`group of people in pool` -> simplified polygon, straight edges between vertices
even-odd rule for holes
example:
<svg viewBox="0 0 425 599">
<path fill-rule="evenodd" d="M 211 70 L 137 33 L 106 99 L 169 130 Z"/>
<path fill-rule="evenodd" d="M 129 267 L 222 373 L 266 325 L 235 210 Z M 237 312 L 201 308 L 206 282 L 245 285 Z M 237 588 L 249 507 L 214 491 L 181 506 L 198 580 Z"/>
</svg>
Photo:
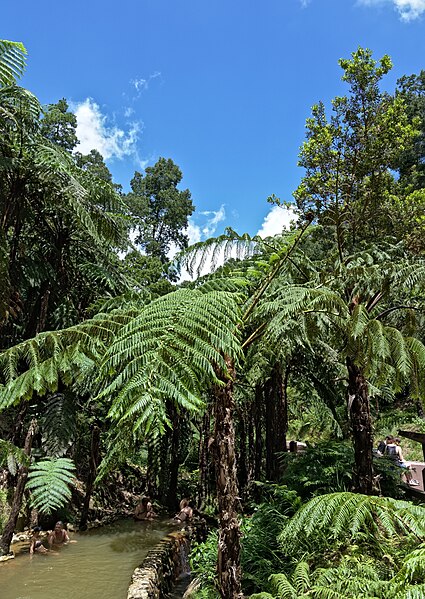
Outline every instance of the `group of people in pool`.
<svg viewBox="0 0 425 599">
<path fill-rule="evenodd" d="M 141 499 L 140 503 L 136 507 L 134 513 L 134 520 L 153 520 L 156 516 L 149 498 L 145 496 Z M 185 498 L 180 501 L 179 508 L 179 512 L 174 516 L 173 520 L 177 523 L 186 522 L 192 519 L 193 515 L 193 509 L 190 505 L 189 499 Z"/>
<path fill-rule="evenodd" d="M 47 538 L 49 549 L 47 549 L 41 540 L 41 532 L 42 530 L 40 526 L 35 526 L 32 530 L 32 536 L 29 550 L 30 554 L 39 553 L 46 553 L 54 547 L 66 544 L 71 541 L 62 521 L 58 521 L 55 525 L 54 529 L 50 532 Z"/>
<path fill-rule="evenodd" d="M 44 545 L 41 539 L 42 528 L 36 525 L 32 530 L 32 536 L 30 546 L 30 554 L 39 553 L 48 553 L 48 551 L 55 547 L 69 543 L 70 539 L 62 521 L 58 521 L 53 529 L 47 537 L 47 541 L 49 549 Z M 151 503 L 149 497 L 143 497 L 140 502 L 136 507 L 134 513 L 134 520 L 153 520 L 157 515 L 154 511 Z M 179 506 L 180 510 L 173 518 L 176 523 L 187 522 L 191 520 L 193 516 L 193 510 L 188 499 L 184 498 L 180 502 Z"/>
</svg>

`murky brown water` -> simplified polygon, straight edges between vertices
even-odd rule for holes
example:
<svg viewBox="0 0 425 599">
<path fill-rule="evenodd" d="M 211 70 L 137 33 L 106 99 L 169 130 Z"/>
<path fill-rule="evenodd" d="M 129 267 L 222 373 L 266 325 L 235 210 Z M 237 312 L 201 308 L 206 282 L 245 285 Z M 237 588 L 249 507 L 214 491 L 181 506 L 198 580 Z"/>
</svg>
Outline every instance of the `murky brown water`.
<svg viewBox="0 0 425 599">
<path fill-rule="evenodd" d="M 87 533 L 77 534 L 70 533 L 70 538 L 77 541 L 61 548 L 54 554 L 36 554 L 31 558 L 27 550 L 17 555 L 15 559 L 0 564 L 0 599 L 45 599 L 49 597 L 64 599 L 125 599 L 132 572 L 141 562 L 149 550 L 154 546 L 173 528 L 169 522 L 134 522 L 130 520 L 124 520 Z"/>
</svg>

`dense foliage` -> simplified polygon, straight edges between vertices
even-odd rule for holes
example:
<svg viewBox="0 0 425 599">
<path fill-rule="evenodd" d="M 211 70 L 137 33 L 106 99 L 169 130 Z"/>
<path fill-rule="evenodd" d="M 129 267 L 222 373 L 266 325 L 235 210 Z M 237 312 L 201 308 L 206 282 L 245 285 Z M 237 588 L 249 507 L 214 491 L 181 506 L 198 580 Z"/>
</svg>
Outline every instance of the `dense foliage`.
<svg viewBox="0 0 425 599">
<path fill-rule="evenodd" d="M 203 514 L 218 516 L 219 528 L 193 550 L 192 565 L 202 584 L 199 596 L 236 599 L 249 592 L 257 599 L 309 597 L 423 597 L 424 510 L 409 500 L 409 487 L 401 484 L 402 470 L 385 457 L 376 457 L 372 449 L 378 437 L 396 433 L 400 426 L 424 433 L 422 400 L 425 392 L 423 159 L 424 133 L 423 73 L 402 78 L 394 94 L 381 92 L 381 80 L 392 67 L 387 55 L 376 63 L 370 51 L 360 48 L 340 64 L 349 93 L 332 101 L 330 117 L 323 102 L 314 105 L 299 158 L 305 174 L 294 193 L 298 220 L 289 231 L 265 240 L 231 232 L 188 249 L 187 225 L 194 208 L 189 190 L 181 190 L 182 172 L 171 159 L 162 158 L 132 179 L 129 194 L 115 182 L 98 150 L 79 154 L 75 119 L 65 98 L 43 108 L 33 94 L 16 84 L 26 65 L 23 45 L 3 40 L 0 44 L 0 438 L 1 485 L 0 500 L 1 553 L 7 552 L 19 511 L 24 503 L 49 514 L 69 502 L 74 484 L 84 496 L 77 508 L 82 528 L 88 523 L 91 495 L 111 501 L 105 490 L 114 476 L 132 486 L 139 476 L 139 489 L 173 512 L 179 490 L 190 490 Z M 307 442 L 303 452 L 286 452 L 290 437 Z M 178 284 L 181 267 L 196 275 L 194 281 Z M 213 266 L 211 274 L 198 276 L 209 259 Z"/>
</svg>

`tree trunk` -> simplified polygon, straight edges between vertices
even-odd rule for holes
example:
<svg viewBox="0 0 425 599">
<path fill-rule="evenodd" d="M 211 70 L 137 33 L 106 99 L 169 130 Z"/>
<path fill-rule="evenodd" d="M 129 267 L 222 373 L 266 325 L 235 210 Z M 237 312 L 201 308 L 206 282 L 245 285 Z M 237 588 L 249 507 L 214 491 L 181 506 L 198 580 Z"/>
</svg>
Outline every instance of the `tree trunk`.
<svg viewBox="0 0 425 599">
<path fill-rule="evenodd" d="M 170 403 L 168 411 L 172 425 L 172 429 L 170 433 L 170 444 L 169 449 L 170 453 L 169 480 L 166 500 L 166 504 L 169 510 L 175 512 L 177 505 L 177 493 L 178 475 L 180 464 L 180 417 L 175 405 Z"/>
<path fill-rule="evenodd" d="M 208 404 L 203 416 L 200 433 L 199 456 L 198 460 L 199 462 L 199 482 L 197 503 L 199 508 L 205 504 L 209 494 L 209 487 L 208 483 L 209 479 L 209 448 L 210 434 L 211 414 Z"/>
<path fill-rule="evenodd" d="M 373 494 L 373 440 L 369 398 L 368 393 L 368 387 L 362 371 L 359 367 L 355 365 L 353 359 L 347 357 L 348 381 L 348 408 L 350 417 L 355 457 L 355 464 L 353 478 L 353 485 L 356 492 L 368 495 Z"/>
<path fill-rule="evenodd" d="M 147 495 L 151 498 L 157 497 L 158 493 L 157 475 L 159 466 L 157 457 L 158 453 L 158 441 L 156 437 L 152 440 L 148 440 L 147 445 L 147 460 L 146 483 L 146 487 Z"/>
<path fill-rule="evenodd" d="M 227 358 L 228 378 L 221 377 L 226 386 L 214 386 L 214 411 L 215 423 L 213 444 L 219 511 L 219 530 L 217 572 L 217 579 L 219 593 L 222 599 L 239 599 L 243 597 L 241 589 L 240 544 L 240 523 L 238 517 L 239 502 L 235 458 L 235 437 L 233 417 L 234 409 L 233 387 L 235 373 L 234 366 L 231 360 Z"/>
<path fill-rule="evenodd" d="M 98 468 L 100 461 L 100 428 L 94 424 L 91 437 L 90 466 L 89 474 L 86 485 L 86 492 L 81 513 L 79 527 L 80 530 L 86 530 L 90 503 Z"/>
<path fill-rule="evenodd" d="M 253 415 L 255 426 L 255 445 L 254 468 L 254 479 L 258 481 L 261 479 L 263 458 L 262 422 L 263 414 L 263 403 L 264 399 L 263 394 L 263 388 L 261 384 L 257 384 L 255 390 L 255 399 Z"/>
<path fill-rule="evenodd" d="M 248 478 L 247 455 L 247 446 L 245 412 L 244 408 L 241 408 L 238 412 L 238 429 L 239 427 L 238 435 L 239 443 L 238 447 L 239 449 L 237 457 L 237 462 L 238 486 L 242 497 L 246 496 L 245 495 Z"/>
<path fill-rule="evenodd" d="M 266 422 L 266 475 L 267 479 L 277 482 L 283 472 L 282 461 L 278 459 L 278 454 L 286 451 L 287 414 L 286 397 L 283 391 L 283 380 L 281 366 L 280 364 L 276 364 L 273 369 L 270 378 L 266 381 L 265 388 Z"/>
<path fill-rule="evenodd" d="M 9 554 L 10 550 L 10 546 L 22 503 L 26 483 L 28 475 L 28 465 L 22 464 L 18 470 L 16 487 L 13 497 L 9 518 L 4 528 L 0 541 L 0 557 Z M 30 456 L 33 438 L 38 424 L 34 418 L 30 425 L 25 439 L 24 452 L 28 457 Z"/>
</svg>

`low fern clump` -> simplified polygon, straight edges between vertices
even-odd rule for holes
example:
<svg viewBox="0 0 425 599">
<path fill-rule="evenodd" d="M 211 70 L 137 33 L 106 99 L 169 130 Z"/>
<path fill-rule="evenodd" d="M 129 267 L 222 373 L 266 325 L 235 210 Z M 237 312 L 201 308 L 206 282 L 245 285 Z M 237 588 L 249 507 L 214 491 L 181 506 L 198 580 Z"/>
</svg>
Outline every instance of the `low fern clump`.
<svg viewBox="0 0 425 599">
<path fill-rule="evenodd" d="M 306 503 L 290 518 L 283 525 L 278 537 L 281 559 L 280 568 L 270 575 L 260 591 L 251 595 L 251 599 L 296 599 L 300 598 L 325 599 L 364 598 L 387 599 L 416 599 L 425 596 L 425 586 L 423 582 L 425 573 L 425 508 L 391 498 L 370 496 L 344 492 L 315 497 Z"/>
</svg>

